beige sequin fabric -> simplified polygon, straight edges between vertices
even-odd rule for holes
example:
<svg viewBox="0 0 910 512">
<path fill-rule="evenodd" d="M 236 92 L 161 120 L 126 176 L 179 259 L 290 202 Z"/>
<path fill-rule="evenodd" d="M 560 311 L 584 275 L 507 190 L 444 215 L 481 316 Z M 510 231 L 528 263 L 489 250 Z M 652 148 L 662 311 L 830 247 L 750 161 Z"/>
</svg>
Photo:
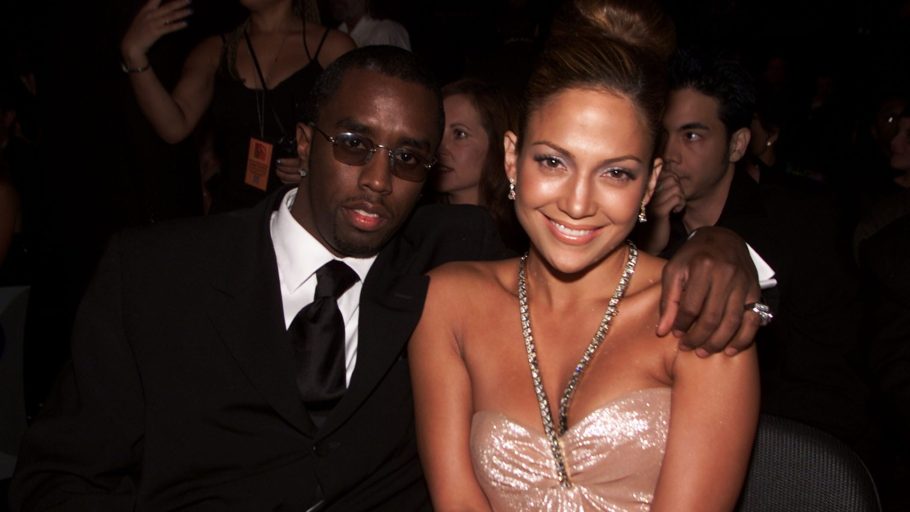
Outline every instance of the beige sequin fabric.
<svg viewBox="0 0 910 512">
<path fill-rule="evenodd" d="M 573 426 L 560 438 L 572 487 L 561 487 L 547 438 L 538 430 L 530 430 L 497 412 L 480 410 L 472 416 L 471 447 L 474 471 L 494 511 L 548 511 L 559 512 L 596 510 L 611 511 L 648 511 L 651 503 L 665 449 L 670 413 L 670 388 L 650 388 L 631 392 L 594 411 Z"/>
</svg>

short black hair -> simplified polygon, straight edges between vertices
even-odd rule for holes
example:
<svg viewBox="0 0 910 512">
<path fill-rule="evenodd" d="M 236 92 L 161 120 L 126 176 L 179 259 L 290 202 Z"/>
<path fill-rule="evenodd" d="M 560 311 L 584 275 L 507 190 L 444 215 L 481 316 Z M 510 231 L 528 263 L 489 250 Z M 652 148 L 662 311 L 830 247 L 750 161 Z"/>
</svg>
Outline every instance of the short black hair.
<svg viewBox="0 0 910 512">
<path fill-rule="evenodd" d="M 739 61 L 707 49 L 689 48 L 678 50 L 671 60 L 669 72 L 669 86 L 671 91 L 690 88 L 717 100 L 719 104 L 719 116 L 726 128 L 728 137 L 738 130 L 750 126 L 756 106 L 756 90 L 755 83 L 751 75 Z"/>
<path fill-rule="evenodd" d="M 431 70 L 411 52 L 397 47 L 386 45 L 372 45 L 352 50 L 339 57 L 322 72 L 310 91 L 307 101 L 299 113 L 300 122 L 317 122 L 322 109 L 336 93 L 342 82 L 344 76 L 349 70 L 358 69 L 377 72 L 383 75 L 422 85 L 431 91 L 437 99 L 439 124 L 437 138 L 441 137 L 444 127 L 444 115 L 440 85 Z"/>
</svg>

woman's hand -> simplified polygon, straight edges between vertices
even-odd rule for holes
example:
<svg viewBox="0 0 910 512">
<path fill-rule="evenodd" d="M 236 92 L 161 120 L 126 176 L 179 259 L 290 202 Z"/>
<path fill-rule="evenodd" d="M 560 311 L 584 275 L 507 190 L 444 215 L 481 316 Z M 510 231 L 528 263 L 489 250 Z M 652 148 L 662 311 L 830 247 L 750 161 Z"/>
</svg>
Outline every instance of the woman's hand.
<svg viewBox="0 0 910 512">
<path fill-rule="evenodd" d="M 191 0 L 175 0 L 162 4 L 162 0 L 149 0 L 139 11 L 126 32 L 121 43 L 121 51 L 124 62 L 129 68 L 141 68 L 148 64 L 146 54 L 153 44 L 164 35 L 183 29 L 188 25 L 186 18 L 192 14 Z"/>
<path fill-rule="evenodd" d="M 302 160 L 298 158 L 281 158 L 276 161 L 276 174 L 280 181 L 285 184 L 298 184 L 301 180 L 300 170 L 302 165 Z"/>
</svg>

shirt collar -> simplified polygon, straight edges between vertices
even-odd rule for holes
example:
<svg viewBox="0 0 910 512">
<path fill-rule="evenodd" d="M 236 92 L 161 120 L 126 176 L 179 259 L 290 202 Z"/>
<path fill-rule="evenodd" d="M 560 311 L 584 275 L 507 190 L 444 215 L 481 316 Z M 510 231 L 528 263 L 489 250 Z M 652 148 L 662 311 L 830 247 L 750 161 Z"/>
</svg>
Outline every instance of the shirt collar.
<svg viewBox="0 0 910 512">
<path fill-rule="evenodd" d="M 346 263 L 356 272 L 362 284 L 377 255 L 366 258 L 337 258 L 303 227 L 291 214 L 291 208 L 297 195 L 297 189 L 291 189 L 283 198 L 277 211 L 271 218 L 270 230 L 281 280 L 286 292 L 290 293 L 296 290 L 322 266 L 333 259 L 337 259 Z"/>
</svg>

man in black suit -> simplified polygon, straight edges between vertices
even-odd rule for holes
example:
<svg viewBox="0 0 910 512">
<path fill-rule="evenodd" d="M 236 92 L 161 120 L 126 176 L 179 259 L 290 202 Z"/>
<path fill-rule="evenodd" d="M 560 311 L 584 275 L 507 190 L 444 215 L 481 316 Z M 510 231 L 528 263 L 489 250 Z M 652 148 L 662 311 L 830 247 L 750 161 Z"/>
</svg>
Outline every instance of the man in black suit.
<svg viewBox="0 0 910 512">
<path fill-rule="evenodd" d="M 761 367 L 763 411 L 793 418 L 831 432 L 849 442 L 856 442 L 865 432 L 865 386 L 847 360 L 856 340 L 856 281 L 842 265 L 845 259 L 838 250 L 833 206 L 820 190 L 795 181 L 754 180 L 739 164 L 749 147 L 751 122 L 755 108 L 755 86 L 742 64 L 707 50 L 685 50 L 678 53 L 670 65 L 671 91 L 663 122 L 667 135 L 664 152 L 664 169 L 648 209 L 649 221 L 641 245 L 649 252 L 671 257 L 692 231 L 709 226 L 722 226 L 739 233 L 769 267 L 769 279 L 762 285 L 764 298 L 774 310 L 775 320 L 757 336 Z"/>
<path fill-rule="evenodd" d="M 412 211 L 443 130 L 440 91 L 410 53 L 389 47 L 366 47 L 340 57 L 321 75 L 312 95 L 310 123 L 297 126 L 302 180 L 297 190 L 282 190 L 254 209 L 121 234 L 112 241 L 80 309 L 73 342 L 73 359 L 62 375 L 58 389 L 25 437 L 11 493 L 13 510 L 48 510 L 60 505 L 66 510 L 424 510 L 430 507 L 415 446 L 412 403 L 405 346 L 421 312 L 427 284 L 424 272 L 447 260 L 500 257 L 505 253 L 487 213 L 476 207 L 431 206 Z M 736 309 L 699 316 L 700 308 L 724 308 L 718 297 L 731 292 L 741 304 L 758 295 L 753 273 L 740 240 L 720 229 L 701 238 L 677 267 L 668 301 L 666 331 L 690 329 L 690 341 L 715 350 L 731 338 L 735 347 L 749 342 L 758 321 Z M 313 406 L 303 399 L 311 390 L 300 370 L 293 333 L 295 316 L 318 296 L 321 265 L 340 259 L 357 274 L 356 283 L 336 299 L 344 328 L 342 396 Z M 703 256 L 718 250 L 730 255 L 723 262 Z"/>
</svg>

